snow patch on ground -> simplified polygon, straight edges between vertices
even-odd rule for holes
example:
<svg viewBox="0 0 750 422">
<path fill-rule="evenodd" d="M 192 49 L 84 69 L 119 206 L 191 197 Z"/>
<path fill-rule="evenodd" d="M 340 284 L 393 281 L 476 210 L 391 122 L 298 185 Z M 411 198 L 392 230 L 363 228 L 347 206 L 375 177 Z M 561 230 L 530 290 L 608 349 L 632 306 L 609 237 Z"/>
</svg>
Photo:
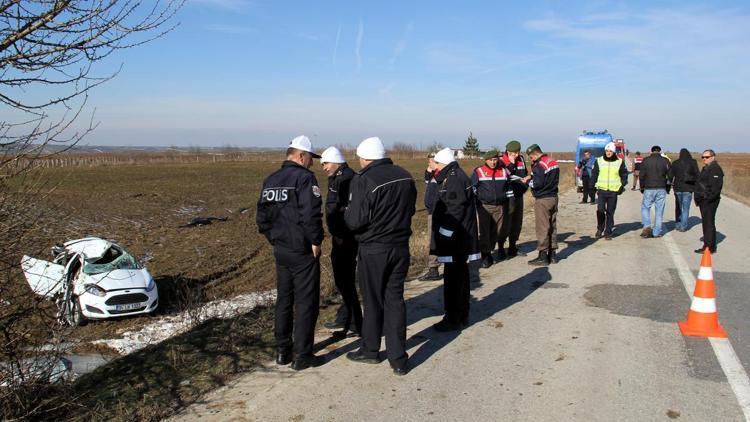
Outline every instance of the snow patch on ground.
<svg viewBox="0 0 750 422">
<path fill-rule="evenodd" d="M 103 344 L 125 355 L 141 349 L 149 345 L 158 343 L 178 334 L 184 333 L 202 321 L 213 318 L 230 318 L 248 312 L 257 306 L 274 303 L 276 296 L 276 290 L 271 290 L 263 292 L 241 295 L 231 299 L 209 302 L 197 310 L 156 318 L 150 323 L 136 331 L 127 331 L 122 334 L 122 338 L 112 339 L 102 339 L 91 342 L 95 344 Z"/>
</svg>

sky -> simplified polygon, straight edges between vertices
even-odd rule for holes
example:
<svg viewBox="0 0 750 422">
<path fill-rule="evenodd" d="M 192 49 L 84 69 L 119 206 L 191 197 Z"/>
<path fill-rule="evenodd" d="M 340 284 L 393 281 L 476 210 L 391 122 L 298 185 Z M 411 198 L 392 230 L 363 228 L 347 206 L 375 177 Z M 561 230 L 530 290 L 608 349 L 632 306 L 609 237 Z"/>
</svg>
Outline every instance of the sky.
<svg viewBox="0 0 750 422">
<path fill-rule="evenodd" d="M 319 149 L 332 144 L 356 144 L 364 138 L 377 135 L 388 144 L 400 142 L 426 147 L 434 142 L 459 147 L 471 131 L 484 149 L 515 139 L 554 151 L 572 150 L 582 130 L 606 130 L 638 150 L 659 144 L 668 150 L 713 148 L 719 151 L 748 151 L 750 95 L 750 3 L 743 1 L 523 1 L 380 1 L 376 2 L 334 1 L 190 0 L 178 14 L 179 26 L 169 34 L 146 45 L 120 52 L 95 69 L 103 74 L 122 65 L 119 75 L 92 93 L 87 102 L 100 126 L 84 142 L 93 145 L 142 145 L 284 147 L 293 136 L 306 133 Z"/>
</svg>

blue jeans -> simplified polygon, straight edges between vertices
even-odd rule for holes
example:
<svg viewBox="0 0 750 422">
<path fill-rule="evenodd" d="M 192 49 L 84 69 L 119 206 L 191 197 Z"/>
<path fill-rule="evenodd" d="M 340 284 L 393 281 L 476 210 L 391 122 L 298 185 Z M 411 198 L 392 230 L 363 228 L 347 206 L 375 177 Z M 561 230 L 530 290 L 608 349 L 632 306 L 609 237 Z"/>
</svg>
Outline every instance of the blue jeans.
<svg viewBox="0 0 750 422">
<path fill-rule="evenodd" d="M 679 205 L 680 213 L 679 219 L 676 223 L 676 227 L 682 230 L 688 230 L 688 225 L 689 213 L 692 200 L 692 192 L 674 192 Z"/>
<path fill-rule="evenodd" d="M 650 209 L 653 204 L 655 208 L 654 223 L 652 232 L 653 236 L 660 236 L 662 233 L 662 222 L 666 196 L 666 189 L 645 189 L 642 200 L 641 211 L 643 229 L 651 227 L 650 213 Z"/>
</svg>

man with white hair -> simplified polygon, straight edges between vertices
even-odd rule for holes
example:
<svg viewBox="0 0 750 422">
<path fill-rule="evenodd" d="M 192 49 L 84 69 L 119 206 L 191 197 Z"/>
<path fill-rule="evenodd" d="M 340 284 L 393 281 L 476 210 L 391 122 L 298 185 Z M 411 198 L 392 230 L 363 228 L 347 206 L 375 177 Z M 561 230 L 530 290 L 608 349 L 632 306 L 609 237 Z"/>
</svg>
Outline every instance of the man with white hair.
<svg viewBox="0 0 750 422">
<path fill-rule="evenodd" d="M 438 261 L 444 263 L 444 297 L 445 315 L 442 320 L 433 326 L 439 332 L 460 330 L 468 325 L 470 300 L 469 262 L 479 260 L 481 256 L 477 232 L 477 216 L 476 201 L 472 181 L 459 166 L 450 147 L 437 152 L 434 158 L 437 169 L 435 179 L 440 187 L 433 214 L 432 232 L 434 239 L 434 249 L 430 252 L 438 257 Z"/>
<path fill-rule="evenodd" d="M 321 153 L 321 164 L 328 177 L 328 193 L 325 204 L 327 225 L 332 238 L 331 259 L 334 281 L 337 288 L 343 299 L 341 327 L 341 331 L 334 332 L 334 337 L 345 337 L 350 329 L 357 335 L 361 333 L 362 321 L 362 312 L 355 287 L 356 271 L 356 261 L 358 245 L 353 233 L 347 226 L 344 220 L 344 213 L 349 201 L 350 182 L 356 173 L 348 166 L 342 153 L 336 147 L 332 146 Z"/>
<path fill-rule="evenodd" d="M 292 364 L 292 369 L 299 370 L 323 364 L 321 357 L 313 355 L 314 330 L 319 312 L 320 280 L 320 269 L 319 260 L 323 238 L 320 188 L 313 172 L 309 170 L 314 158 L 321 158 L 314 152 L 312 144 L 306 136 L 298 136 L 291 141 L 286 152 L 287 157 L 281 168 L 272 174 L 264 181 L 257 205 L 256 223 L 259 230 L 272 245 L 276 262 L 277 284 L 277 297 L 275 309 L 275 336 L 277 344 L 276 362 L 280 365 Z"/>
<path fill-rule="evenodd" d="M 611 240 L 614 224 L 614 216 L 617 205 L 617 197 L 624 192 L 627 185 L 628 171 L 624 160 L 620 158 L 616 155 L 616 147 L 613 142 L 609 142 L 604 149 L 605 152 L 603 156 L 596 159 L 592 173 L 591 182 L 598 192 L 597 199 L 597 229 L 595 235 L 596 239 L 604 236 L 605 240 Z"/>
<path fill-rule="evenodd" d="M 379 363 L 380 336 L 385 335 L 387 356 L 395 375 L 407 374 L 406 331 L 406 310 L 404 300 L 404 284 L 410 264 L 409 241 L 411 234 L 411 219 L 415 212 L 417 192 L 415 182 L 411 174 L 388 159 L 380 138 L 372 137 L 362 141 L 356 151 L 362 169 L 351 181 L 349 204 L 344 214 L 347 225 L 354 232 L 359 244 L 358 275 L 364 303 L 364 319 L 362 329 L 362 342 L 359 350 L 346 354 L 351 361 L 366 363 Z"/>
</svg>

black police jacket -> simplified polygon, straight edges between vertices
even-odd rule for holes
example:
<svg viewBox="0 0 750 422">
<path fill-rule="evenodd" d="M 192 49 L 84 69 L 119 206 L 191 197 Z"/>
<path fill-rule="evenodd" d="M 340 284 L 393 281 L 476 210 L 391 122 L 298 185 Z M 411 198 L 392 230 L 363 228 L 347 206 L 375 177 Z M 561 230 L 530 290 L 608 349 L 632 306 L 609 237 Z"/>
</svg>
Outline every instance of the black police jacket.
<svg viewBox="0 0 750 422">
<path fill-rule="evenodd" d="M 724 174 L 722 169 L 716 161 L 704 166 L 699 176 L 695 187 L 694 198 L 696 204 L 699 205 L 704 202 L 711 202 L 719 200 L 723 184 L 723 178 Z"/>
<path fill-rule="evenodd" d="M 439 187 L 437 183 L 434 178 L 434 171 L 425 170 L 424 176 L 426 188 L 424 198 L 424 204 L 427 211 L 430 215 L 433 213 L 435 204 L 437 198 Z"/>
<path fill-rule="evenodd" d="M 313 172 L 292 161 L 284 161 L 281 168 L 272 174 L 264 181 L 257 207 L 256 222 L 260 233 L 264 235 L 274 247 L 297 253 L 312 253 L 311 245 L 320 245 L 324 237 L 321 208 L 322 204 L 320 188 Z"/>
<path fill-rule="evenodd" d="M 654 152 L 643 160 L 640 171 L 639 182 L 642 189 L 666 189 L 667 183 L 667 179 L 670 166 L 669 161 L 658 152 Z"/>
<path fill-rule="evenodd" d="M 354 232 L 356 238 L 363 247 L 369 244 L 400 244 L 407 245 L 411 234 L 411 219 L 416 210 L 416 200 L 417 194 L 415 182 L 411 174 L 402 168 L 393 164 L 389 157 L 374 161 L 360 171 L 352 180 L 350 188 L 350 200 L 344 215 L 347 226 Z"/>
<path fill-rule="evenodd" d="M 430 254 L 438 256 L 438 260 L 442 262 L 454 262 L 454 259 L 463 261 L 479 259 L 480 255 L 477 231 L 476 200 L 472 182 L 460 167 L 456 161 L 445 166 L 435 178 L 440 187 L 438 198 L 432 218 L 432 231 L 433 240 Z"/>
<path fill-rule="evenodd" d="M 671 182 L 675 192 L 693 192 L 695 189 L 695 185 L 699 176 L 699 171 L 696 160 L 692 158 L 688 150 L 684 148 L 680 152 L 680 157 L 672 163 L 668 174 L 668 178 Z"/>
<path fill-rule="evenodd" d="M 353 234 L 346 225 L 344 218 L 344 213 L 349 201 L 349 194 L 351 181 L 356 173 L 344 162 L 333 175 L 328 177 L 328 193 L 325 204 L 326 212 L 326 220 L 330 234 L 340 238 L 352 238 Z"/>
</svg>

